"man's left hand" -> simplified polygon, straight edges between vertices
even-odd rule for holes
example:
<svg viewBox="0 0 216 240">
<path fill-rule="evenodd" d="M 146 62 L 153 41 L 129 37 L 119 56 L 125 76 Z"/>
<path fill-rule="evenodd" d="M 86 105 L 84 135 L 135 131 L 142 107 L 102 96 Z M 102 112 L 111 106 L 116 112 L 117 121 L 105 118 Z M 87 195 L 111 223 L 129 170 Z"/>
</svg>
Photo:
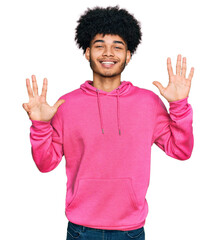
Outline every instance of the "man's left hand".
<svg viewBox="0 0 216 240">
<path fill-rule="evenodd" d="M 173 74 L 173 71 L 171 63 L 171 60 L 168 56 L 167 61 L 167 68 L 169 76 L 169 82 L 167 87 L 165 89 L 160 82 L 154 81 L 153 83 L 159 90 L 161 95 L 169 102 L 180 100 L 185 98 L 188 97 L 191 85 L 191 81 L 194 73 L 194 67 L 191 68 L 188 78 L 186 78 L 186 57 L 183 58 L 182 68 L 181 65 L 181 55 L 179 54 L 177 58 L 176 71 L 176 75 Z"/>
</svg>

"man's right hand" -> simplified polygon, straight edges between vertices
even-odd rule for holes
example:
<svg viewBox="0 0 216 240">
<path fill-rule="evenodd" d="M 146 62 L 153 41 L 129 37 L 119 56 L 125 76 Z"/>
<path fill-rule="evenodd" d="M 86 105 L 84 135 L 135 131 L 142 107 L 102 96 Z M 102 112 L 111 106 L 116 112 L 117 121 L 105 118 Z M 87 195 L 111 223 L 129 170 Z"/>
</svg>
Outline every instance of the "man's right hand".
<svg viewBox="0 0 216 240">
<path fill-rule="evenodd" d="M 44 78 L 43 83 L 42 92 L 40 96 L 38 94 L 38 88 L 36 78 L 33 74 L 32 76 L 32 80 L 33 92 L 32 90 L 29 79 L 26 79 L 26 84 L 29 97 L 29 102 L 27 103 L 23 103 L 22 105 L 25 110 L 29 116 L 30 119 L 32 120 L 45 121 L 50 121 L 57 111 L 58 107 L 63 103 L 66 101 L 62 99 L 61 99 L 56 102 L 53 106 L 51 106 L 46 102 L 46 98 L 47 88 L 48 82 L 46 78 Z"/>
</svg>

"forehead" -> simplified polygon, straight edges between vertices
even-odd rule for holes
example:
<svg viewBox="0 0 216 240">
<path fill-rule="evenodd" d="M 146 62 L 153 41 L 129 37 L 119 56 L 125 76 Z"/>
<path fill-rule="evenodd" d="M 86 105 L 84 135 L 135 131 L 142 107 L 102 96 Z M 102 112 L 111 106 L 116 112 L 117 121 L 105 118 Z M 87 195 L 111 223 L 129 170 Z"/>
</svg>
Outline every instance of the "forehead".
<svg viewBox="0 0 216 240">
<path fill-rule="evenodd" d="M 99 34 L 95 35 L 95 37 L 91 40 L 91 44 L 95 42 L 97 40 L 102 40 L 106 43 L 110 43 L 110 44 L 117 41 L 123 42 L 126 46 L 126 43 L 119 35 L 107 34 L 103 36 L 103 34 Z"/>
</svg>

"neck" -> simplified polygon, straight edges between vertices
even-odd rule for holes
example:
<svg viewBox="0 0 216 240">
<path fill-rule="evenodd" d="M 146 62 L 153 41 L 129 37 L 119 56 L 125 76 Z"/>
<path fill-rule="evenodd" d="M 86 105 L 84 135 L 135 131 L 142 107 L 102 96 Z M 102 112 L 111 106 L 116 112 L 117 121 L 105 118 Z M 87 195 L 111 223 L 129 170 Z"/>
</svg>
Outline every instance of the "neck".
<svg viewBox="0 0 216 240">
<path fill-rule="evenodd" d="M 99 76 L 93 73 L 93 81 L 92 86 L 93 86 L 98 89 L 108 92 L 110 92 L 115 89 L 118 88 L 118 87 L 121 83 L 121 75 L 113 76 L 114 77 L 109 77 Z"/>
</svg>

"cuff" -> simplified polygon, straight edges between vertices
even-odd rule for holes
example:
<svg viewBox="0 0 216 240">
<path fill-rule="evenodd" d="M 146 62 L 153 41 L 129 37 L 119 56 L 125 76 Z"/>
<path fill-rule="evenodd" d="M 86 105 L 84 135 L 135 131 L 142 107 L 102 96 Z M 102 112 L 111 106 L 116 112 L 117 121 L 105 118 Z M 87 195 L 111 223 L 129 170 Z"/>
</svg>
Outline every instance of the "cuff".
<svg viewBox="0 0 216 240">
<path fill-rule="evenodd" d="M 170 106 L 169 111 L 170 111 L 170 115 L 173 121 L 174 120 L 180 119 L 184 118 L 192 113 L 192 108 L 190 104 L 188 102 L 188 97 L 185 98 L 177 101 L 169 102 Z"/>
<path fill-rule="evenodd" d="M 178 112 L 183 110 L 187 108 L 189 104 L 188 103 L 188 97 L 185 98 L 180 100 L 169 102 L 171 112 L 172 111 L 176 111 Z"/>
<path fill-rule="evenodd" d="M 35 129 L 46 130 L 44 129 L 49 129 L 51 126 L 51 120 L 47 121 L 43 121 L 35 120 L 30 119 L 32 123 L 32 127 Z"/>
</svg>

